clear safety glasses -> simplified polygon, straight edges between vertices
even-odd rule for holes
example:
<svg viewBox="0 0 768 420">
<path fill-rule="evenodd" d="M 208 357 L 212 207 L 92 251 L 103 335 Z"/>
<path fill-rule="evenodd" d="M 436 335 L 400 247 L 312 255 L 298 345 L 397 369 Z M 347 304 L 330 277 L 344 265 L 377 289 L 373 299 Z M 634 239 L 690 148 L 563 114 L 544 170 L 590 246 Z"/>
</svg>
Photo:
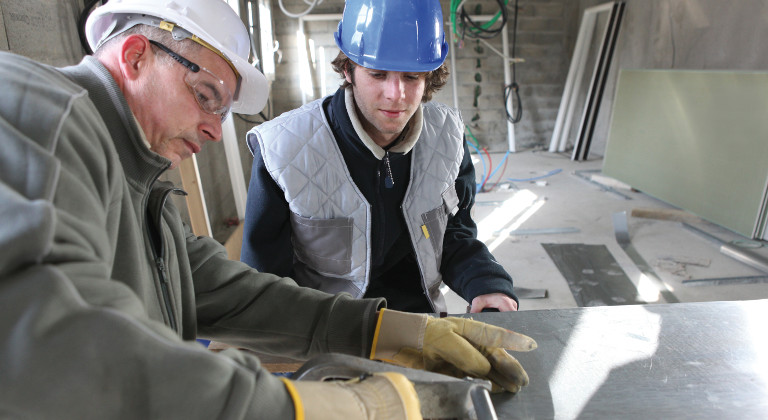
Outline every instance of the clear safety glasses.
<svg viewBox="0 0 768 420">
<path fill-rule="evenodd" d="M 168 54 L 176 61 L 187 68 L 184 80 L 194 95 L 201 109 L 205 112 L 210 114 L 219 115 L 223 124 L 228 115 L 233 101 L 233 96 L 222 80 L 207 69 L 196 64 L 176 53 L 164 45 L 151 39 L 150 43 Z"/>
</svg>

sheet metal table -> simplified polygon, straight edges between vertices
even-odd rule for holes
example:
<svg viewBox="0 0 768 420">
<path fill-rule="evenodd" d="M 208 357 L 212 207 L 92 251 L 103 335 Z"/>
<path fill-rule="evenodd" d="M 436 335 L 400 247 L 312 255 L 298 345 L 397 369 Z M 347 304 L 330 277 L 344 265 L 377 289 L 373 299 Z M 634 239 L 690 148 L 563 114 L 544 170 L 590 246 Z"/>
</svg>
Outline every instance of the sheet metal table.
<svg viewBox="0 0 768 420">
<path fill-rule="evenodd" d="M 537 339 L 538 349 L 529 353 L 514 353 L 529 374 L 530 384 L 516 395 L 497 394 L 492 397 L 499 419 L 719 419 L 768 419 L 768 337 L 765 326 L 768 321 L 768 299 L 755 301 L 687 303 L 596 307 L 568 309 L 472 314 L 472 318 L 523 333 Z"/>
</svg>

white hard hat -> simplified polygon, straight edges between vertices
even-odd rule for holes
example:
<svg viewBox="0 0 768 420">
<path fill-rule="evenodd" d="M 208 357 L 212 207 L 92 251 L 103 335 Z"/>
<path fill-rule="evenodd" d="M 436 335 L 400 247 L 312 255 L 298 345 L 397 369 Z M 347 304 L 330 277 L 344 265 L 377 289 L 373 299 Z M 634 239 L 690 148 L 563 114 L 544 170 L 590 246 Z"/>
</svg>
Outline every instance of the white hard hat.
<svg viewBox="0 0 768 420">
<path fill-rule="evenodd" d="M 208 44 L 232 66 L 240 76 L 231 109 L 235 113 L 255 114 L 264 109 L 268 96 L 268 84 L 263 74 L 249 63 L 250 39 L 247 30 L 240 19 L 227 3 L 221 0 L 110 0 L 108 3 L 95 9 L 88 17 L 85 27 L 85 34 L 91 48 L 95 50 L 105 41 L 137 24 L 145 24 L 159 26 L 181 28 L 181 34 L 191 34 Z"/>
</svg>

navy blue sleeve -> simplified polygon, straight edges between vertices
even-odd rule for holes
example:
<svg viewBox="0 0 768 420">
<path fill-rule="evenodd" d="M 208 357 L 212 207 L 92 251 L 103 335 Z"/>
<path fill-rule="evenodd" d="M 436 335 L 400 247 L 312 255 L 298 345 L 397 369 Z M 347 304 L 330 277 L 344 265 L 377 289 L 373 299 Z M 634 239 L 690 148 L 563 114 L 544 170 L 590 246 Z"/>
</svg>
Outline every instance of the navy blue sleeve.
<svg viewBox="0 0 768 420">
<path fill-rule="evenodd" d="M 293 271 L 293 250 L 291 239 L 290 209 L 284 198 L 283 192 L 267 171 L 259 147 L 253 147 L 254 158 L 248 189 L 241 256 L 240 260 L 262 272 L 270 273 L 285 277 L 292 277 Z"/>
<path fill-rule="evenodd" d="M 467 144 L 465 139 L 464 144 L 464 155 L 455 185 L 459 201 L 459 209 L 455 216 L 449 217 L 443 244 L 443 253 L 441 267 L 444 282 L 453 290 L 470 303 L 476 296 L 492 293 L 503 293 L 518 301 L 513 291 L 513 282 L 511 277 L 495 259 L 484 243 L 477 239 L 477 227 L 471 216 L 471 212 L 474 202 L 476 189 L 475 172 Z"/>
</svg>

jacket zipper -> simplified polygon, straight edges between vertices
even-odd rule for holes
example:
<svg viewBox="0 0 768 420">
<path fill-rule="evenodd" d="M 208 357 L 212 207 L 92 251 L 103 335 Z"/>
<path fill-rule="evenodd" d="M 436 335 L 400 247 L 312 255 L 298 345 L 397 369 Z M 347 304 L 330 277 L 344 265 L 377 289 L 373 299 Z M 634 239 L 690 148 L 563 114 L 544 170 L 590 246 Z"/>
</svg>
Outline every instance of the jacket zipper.
<svg viewBox="0 0 768 420">
<path fill-rule="evenodd" d="M 386 189 L 387 188 L 393 188 L 394 184 L 394 181 L 390 164 L 389 156 L 389 152 L 387 151 L 385 152 L 384 161 L 386 171 L 385 184 Z"/>
<path fill-rule="evenodd" d="M 150 238 L 152 254 L 158 273 L 163 300 L 168 318 L 170 326 L 174 331 L 179 332 L 177 321 L 174 313 L 170 293 L 170 284 L 167 269 L 164 260 L 165 252 L 165 248 L 163 244 L 162 225 L 162 211 L 169 195 L 173 193 L 187 195 L 183 190 L 175 188 L 171 188 L 163 191 L 156 215 L 148 209 L 147 213 L 150 223 L 147 223 L 147 227 Z M 153 228 L 156 235 L 153 235 Z M 156 220 L 152 219 L 154 216 Z"/>
</svg>

